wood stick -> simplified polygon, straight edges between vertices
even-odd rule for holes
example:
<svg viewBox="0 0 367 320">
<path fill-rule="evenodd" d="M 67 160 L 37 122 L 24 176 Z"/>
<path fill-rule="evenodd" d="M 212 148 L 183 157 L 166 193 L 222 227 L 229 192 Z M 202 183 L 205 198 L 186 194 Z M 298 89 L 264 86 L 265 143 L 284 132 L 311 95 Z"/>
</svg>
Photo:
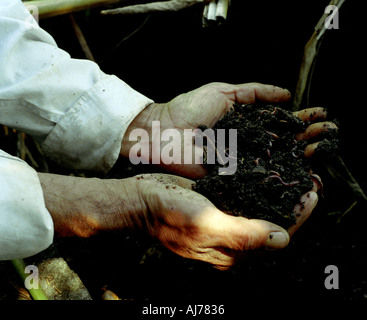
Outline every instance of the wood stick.
<svg viewBox="0 0 367 320">
<path fill-rule="evenodd" d="M 226 20 L 227 16 L 228 9 L 229 5 L 229 0 L 218 0 L 216 12 L 216 18 L 219 19 Z"/>
<path fill-rule="evenodd" d="M 55 16 L 83 10 L 100 6 L 110 5 L 116 3 L 124 1 L 129 1 L 127 0 L 38 0 L 36 1 L 25 1 L 23 2 L 25 6 L 33 6 L 37 7 L 38 11 L 39 18 L 46 18 Z"/>
<path fill-rule="evenodd" d="M 108 10 L 104 10 L 100 13 L 106 15 L 111 14 L 134 14 L 156 12 L 168 12 L 177 11 L 194 6 L 194 5 L 208 2 L 208 0 L 172 0 L 168 1 L 159 1 L 151 3 L 134 5 Z"/>
<path fill-rule="evenodd" d="M 305 46 L 303 59 L 298 81 L 293 104 L 293 111 L 298 111 L 302 102 L 304 93 L 307 83 L 309 80 L 309 73 L 314 63 L 315 58 L 317 54 L 317 48 L 327 28 L 325 22 L 328 15 L 324 14 L 319 21 L 315 28 L 315 30 L 310 39 Z M 353 176 L 340 156 L 335 156 L 334 158 L 323 161 L 324 166 L 332 177 L 352 192 L 357 200 L 353 204 L 339 219 L 338 221 L 353 209 L 354 206 L 359 202 L 366 206 L 367 202 L 367 197 L 363 190 L 357 181 Z M 346 0 L 332 0 L 329 5 L 334 5 L 339 9 Z"/>
<path fill-rule="evenodd" d="M 216 0 L 212 0 L 208 5 L 208 9 L 207 18 L 208 21 L 214 21 L 216 20 L 216 16 L 217 6 Z"/>
<path fill-rule="evenodd" d="M 302 102 L 304 94 L 305 89 L 309 79 L 309 74 L 317 54 L 317 48 L 327 28 L 324 21 L 328 18 L 328 14 L 324 13 L 315 28 L 315 30 L 305 47 L 304 52 L 303 59 L 295 92 L 294 96 L 293 107 L 293 111 L 298 111 Z M 339 9 L 345 0 L 332 0 L 329 5 L 335 5 Z"/>
<path fill-rule="evenodd" d="M 95 61 L 95 60 L 91 51 L 89 47 L 82 31 L 76 21 L 73 14 L 69 14 L 69 17 L 73 28 L 77 38 L 84 53 L 87 59 L 92 60 L 90 61 Z"/>
</svg>

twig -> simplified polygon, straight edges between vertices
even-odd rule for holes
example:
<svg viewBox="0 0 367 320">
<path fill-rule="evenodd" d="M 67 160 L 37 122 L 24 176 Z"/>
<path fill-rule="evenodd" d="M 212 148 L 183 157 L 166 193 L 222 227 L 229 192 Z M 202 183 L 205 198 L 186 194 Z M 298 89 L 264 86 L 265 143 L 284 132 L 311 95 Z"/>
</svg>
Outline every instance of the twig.
<svg viewBox="0 0 367 320">
<path fill-rule="evenodd" d="M 119 2 L 126 1 L 128 0 L 39 0 L 37 1 L 25 1 L 23 2 L 25 6 L 33 6 L 37 9 L 39 18 L 46 18 L 83 10 L 100 6 L 104 6 L 113 4 Z"/>
<path fill-rule="evenodd" d="M 318 47 L 327 28 L 326 18 L 327 19 L 329 15 L 324 13 L 315 28 L 315 30 L 305 47 L 304 52 L 303 59 L 297 84 L 294 96 L 293 107 L 293 111 L 298 111 L 302 102 L 305 89 L 307 84 L 309 80 L 309 75 L 311 68 L 313 65 L 318 51 Z M 329 5 L 335 5 L 339 9 L 346 0 L 332 0 Z M 329 17 L 329 22 L 332 17 Z"/>
<path fill-rule="evenodd" d="M 342 218 L 346 215 L 358 204 L 358 200 L 354 201 L 350 207 L 342 214 L 340 216 L 337 221 L 337 223 L 340 223 Z"/>
<path fill-rule="evenodd" d="M 203 13 L 203 26 L 205 27 L 211 25 L 216 22 L 221 23 L 225 20 L 226 20 L 227 16 L 228 9 L 230 2 L 230 0 L 212 0 L 207 4 L 205 5 Z"/>
<path fill-rule="evenodd" d="M 109 52 L 107 56 L 103 58 L 104 59 L 99 62 L 99 64 L 105 63 L 104 62 L 109 60 L 112 55 L 120 46 L 123 43 L 129 39 L 143 28 L 151 17 L 151 14 L 148 14 L 140 26 L 130 33 L 117 43 L 113 49 Z"/>
<path fill-rule="evenodd" d="M 90 61 L 95 61 L 95 60 L 91 51 L 84 36 L 82 31 L 76 21 L 73 14 L 69 14 L 69 17 L 76 36 L 85 55 L 87 59 L 92 60 Z"/>
<path fill-rule="evenodd" d="M 324 162 L 325 167 L 333 178 L 338 181 L 347 186 L 353 193 L 357 199 L 364 203 L 367 203 L 367 197 L 363 191 L 359 184 L 350 172 L 346 166 L 344 162 L 340 156 L 337 156 Z"/>
<path fill-rule="evenodd" d="M 333 16 L 329 16 L 325 13 L 319 21 L 315 28 L 315 30 L 310 39 L 305 46 L 303 59 L 296 89 L 293 105 L 293 111 L 298 111 L 302 102 L 304 93 L 307 83 L 310 85 L 310 71 L 313 69 L 315 60 L 320 46 L 322 38 L 328 26 L 326 19 L 329 18 L 328 23 L 332 20 Z M 337 156 L 332 159 L 325 160 L 323 164 L 331 176 L 337 181 L 343 185 L 352 192 L 357 199 L 347 211 L 343 213 L 337 222 L 340 222 L 341 218 L 351 211 L 358 202 L 365 204 L 367 204 L 367 197 L 357 181 L 353 176 L 345 164 L 341 157 Z M 339 9 L 346 0 L 332 0 L 329 5 L 334 5 Z M 333 12 L 334 15 L 337 12 Z"/>
<path fill-rule="evenodd" d="M 215 21 L 216 19 L 216 15 L 217 5 L 216 0 L 212 0 L 209 4 L 207 4 L 208 9 L 207 12 L 207 20 L 210 21 Z"/>
<path fill-rule="evenodd" d="M 110 15 L 117 14 L 135 14 L 155 12 L 168 12 L 177 11 L 194 6 L 195 5 L 205 3 L 209 0 L 171 0 L 169 1 L 159 1 L 151 3 L 134 5 L 108 10 L 101 11 L 101 14 L 107 15 L 112 14 Z"/>
<path fill-rule="evenodd" d="M 217 19 L 221 19 L 225 20 L 227 18 L 227 14 L 230 1 L 231 0 L 218 0 L 216 13 L 216 17 Z"/>
</svg>

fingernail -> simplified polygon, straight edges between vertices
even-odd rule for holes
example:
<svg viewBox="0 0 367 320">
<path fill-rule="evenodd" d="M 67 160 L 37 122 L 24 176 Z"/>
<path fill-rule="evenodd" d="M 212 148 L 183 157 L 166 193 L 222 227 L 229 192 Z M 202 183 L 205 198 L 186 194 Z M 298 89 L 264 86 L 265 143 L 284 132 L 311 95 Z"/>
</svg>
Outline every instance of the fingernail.
<svg viewBox="0 0 367 320">
<path fill-rule="evenodd" d="M 270 248 L 277 249 L 283 248 L 288 245 L 289 240 L 289 236 L 287 232 L 273 232 L 269 234 L 267 239 L 266 242 L 266 246 Z"/>
</svg>

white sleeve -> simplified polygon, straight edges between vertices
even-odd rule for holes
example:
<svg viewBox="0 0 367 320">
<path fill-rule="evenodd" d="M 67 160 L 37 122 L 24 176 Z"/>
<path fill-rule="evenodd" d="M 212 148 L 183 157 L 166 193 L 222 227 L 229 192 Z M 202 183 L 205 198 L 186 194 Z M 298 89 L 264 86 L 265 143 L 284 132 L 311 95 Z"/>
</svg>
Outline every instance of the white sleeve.
<svg viewBox="0 0 367 320">
<path fill-rule="evenodd" d="M 68 53 L 58 48 L 52 37 L 42 29 L 29 22 L 32 17 L 20 0 L 1 0 L 0 8 L 0 123 L 17 129 L 32 135 L 39 140 L 46 155 L 50 158 L 64 165 L 78 169 L 106 171 L 112 167 L 118 157 L 123 136 L 128 126 L 141 111 L 153 101 L 134 90 L 115 76 L 104 74 L 95 62 L 84 60 L 71 59 Z"/>
<path fill-rule="evenodd" d="M 54 230 L 52 218 L 46 208 L 42 189 L 36 172 L 22 160 L 11 156 L 0 150 L 0 260 L 9 260 L 31 256 L 45 249 L 52 243 Z"/>
</svg>

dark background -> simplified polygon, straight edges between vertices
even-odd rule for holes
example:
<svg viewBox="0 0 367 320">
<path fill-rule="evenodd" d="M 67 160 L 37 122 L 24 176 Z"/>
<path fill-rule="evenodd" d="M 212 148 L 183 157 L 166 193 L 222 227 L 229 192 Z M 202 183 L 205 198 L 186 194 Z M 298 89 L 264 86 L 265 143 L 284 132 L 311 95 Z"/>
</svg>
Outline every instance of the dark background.
<svg viewBox="0 0 367 320">
<path fill-rule="evenodd" d="M 337 184 L 320 165 L 318 173 L 323 177 L 325 193 L 313 215 L 293 238 L 291 244 L 284 250 L 249 256 L 231 271 L 219 272 L 202 263 L 184 260 L 155 245 L 156 253 L 139 265 L 143 255 L 152 244 L 150 240 L 123 234 L 98 237 L 87 240 L 62 240 L 59 245 L 69 264 L 79 275 L 95 299 L 100 299 L 102 285 L 106 285 L 123 299 L 183 302 L 191 300 L 223 304 L 233 301 L 229 308 L 237 309 L 249 299 L 266 303 L 278 298 L 286 304 L 294 300 L 310 299 L 325 301 L 367 301 L 365 208 L 359 205 L 337 224 L 332 212 L 344 212 L 354 201 L 353 195 L 341 184 Z M 119 16 L 101 16 L 98 9 L 74 14 L 84 33 L 97 62 L 106 73 L 115 74 L 139 91 L 158 102 L 166 102 L 179 94 L 213 81 L 234 83 L 259 82 L 273 84 L 287 88 L 294 94 L 305 45 L 329 1 L 250 1 L 232 0 L 227 22 L 221 26 L 202 28 L 201 23 L 202 8 L 195 8 L 176 13 L 156 13 L 151 15 Z M 366 28 L 359 2 L 348 0 L 339 11 L 339 30 L 327 30 L 317 57 L 308 104 L 304 102 L 303 106 L 322 106 L 328 108 L 331 119 L 337 118 L 340 126 L 341 154 L 349 169 L 366 191 L 365 147 L 366 127 L 365 123 L 366 105 Z M 59 46 L 67 51 L 75 58 L 85 58 L 72 30 L 68 15 L 41 20 L 40 25 L 52 34 Z M 339 268 L 339 290 L 325 290 L 325 266 L 332 264 Z M 141 29 L 126 40 L 122 41 L 145 22 Z M 113 172 L 118 171 L 119 162 Z"/>
</svg>

